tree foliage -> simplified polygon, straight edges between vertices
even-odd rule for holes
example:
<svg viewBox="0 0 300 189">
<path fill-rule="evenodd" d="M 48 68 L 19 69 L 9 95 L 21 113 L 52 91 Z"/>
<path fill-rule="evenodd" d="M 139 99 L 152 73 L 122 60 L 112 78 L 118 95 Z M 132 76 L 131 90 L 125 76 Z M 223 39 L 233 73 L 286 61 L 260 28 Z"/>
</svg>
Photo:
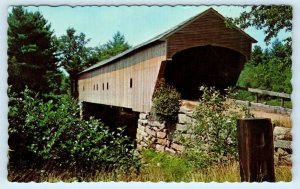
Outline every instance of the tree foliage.
<svg viewBox="0 0 300 189">
<path fill-rule="evenodd" d="M 180 101 L 179 101 L 181 97 L 180 93 L 173 87 L 168 84 L 163 79 L 159 81 L 159 86 L 155 91 L 153 97 L 153 109 L 155 114 L 160 121 L 166 121 L 173 122 L 177 120 L 177 118 L 180 106 Z"/>
<path fill-rule="evenodd" d="M 53 31 L 51 31 L 51 26 L 43 17 L 40 12 L 28 12 L 23 7 L 17 6 L 19 7 L 14 7 L 8 17 L 8 75 L 9 73 L 8 84 L 12 86 L 12 90 L 17 91 L 22 91 L 26 85 L 31 89 L 35 91 L 41 91 L 48 92 L 57 90 L 61 78 L 61 74 L 57 69 L 57 60 L 55 56 L 56 49 L 53 45 Z"/>
<path fill-rule="evenodd" d="M 92 65 L 96 63 L 97 62 L 107 59 L 125 51 L 131 47 L 126 41 L 125 36 L 118 31 L 113 35 L 113 39 L 108 41 L 108 42 L 103 45 L 98 46 L 93 49 L 93 55 L 90 60 L 89 64 Z"/>
<path fill-rule="evenodd" d="M 288 5 L 272 5 L 270 6 L 260 5 L 258 6 L 252 6 L 250 10 L 245 11 L 241 13 L 240 17 L 234 20 L 236 24 L 238 24 L 244 29 L 252 26 L 259 30 L 263 30 L 266 36 L 264 40 L 268 44 L 271 40 L 275 38 L 271 47 L 263 51 L 259 46 L 255 46 L 252 52 L 252 56 L 250 61 L 245 67 L 240 76 L 238 83 L 240 85 L 248 87 L 252 87 L 281 92 L 291 93 L 292 89 L 290 81 L 291 79 L 291 66 L 292 62 L 291 57 L 292 56 L 291 37 L 288 37 L 280 42 L 277 38 L 280 31 L 290 33 L 292 30 L 292 7 Z"/>
<path fill-rule="evenodd" d="M 256 88 L 280 92 L 291 93 L 292 90 L 291 81 L 292 74 L 291 69 L 292 62 L 290 54 L 291 52 L 290 46 L 286 43 L 282 44 L 279 40 L 275 40 L 272 44 L 272 46 L 264 51 L 258 46 L 255 46 L 252 52 L 252 56 L 250 61 L 246 64 L 240 76 L 238 81 L 238 85 L 241 86 Z"/>
<path fill-rule="evenodd" d="M 90 49 L 86 46 L 90 39 L 86 39 L 86 38 L 85 34 L 81 33 L 77 35 L 75 30 L 74 28 L 70 28 L 66 30 L 66 35 L 64 35 L 57 39 L 56 44 L 58 47 L 58 57 L 60 64 L 61 67 L 65 69 L 68 73 L 70 78 L 71 94 L 73 97 L 77 97 L 76 90 L 76 78 L 77 74 L 85 68 L 88 62 L 90 53 Z"/>
<path fill-rule="evenodd" d="M 263 30 L 266 35 L 265 38 L 265 42 L 270 42 L 271 39 L 277 37 L 279 32 L 281 31 L 290 32 L 292 31 L 292 7 L 288 5 L 270 5 L 272 6 L 260 5 L 258 6 L 254 5 L 256 6 L 252 6 L 250 11 L 245 11 L 241 13 L 240 17 L 234 20 L 236 24 L 239 24 L 242 29 L 249 28 L 247 27 L 253 26 L 257 29 L 259 30 Z M 290 38 L 287 40 L 291 40 Z"/>
</svg>

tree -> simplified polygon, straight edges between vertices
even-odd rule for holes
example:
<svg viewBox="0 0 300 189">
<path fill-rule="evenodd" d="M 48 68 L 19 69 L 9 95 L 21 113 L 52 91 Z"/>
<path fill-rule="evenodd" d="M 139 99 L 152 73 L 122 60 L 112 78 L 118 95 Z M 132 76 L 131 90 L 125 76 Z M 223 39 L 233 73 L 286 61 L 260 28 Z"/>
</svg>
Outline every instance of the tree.
<svg viewBox="0 0 300 189">
<path fill-rule="evenodd" d="M 126 41 L 125 38 L 125 36 L 118 31 L 113 35 L 113 39 L 108 41 L 107 43 L 98 47 L 94 48 L 93 55 L 90 60 L 89 66 L 90 65 L 96 64 L 95 63 L 109 58 L 125 51 L 131 47 Z"/>
<path fill-rule="evenodd" d="M 55 57 L 55 52 L 56 50 L 52 43 L 53 35 L 53 31 L 51 31 L 51 25 L 47 23 L 43 16 L 40 12 L 27 12 L 23 7 L 20 6 L 14 7 L 8 17 L 8 75 L 9 73 L 8 84 L 12 86 L 12 90 L 18 92 L 22 91 L 26 85 L 31 89 L 35 91 L 48 92 L 58 88 L 56 84 L 60 82 L 61 74 L 57 68 L 57 60 Z"/>
<path fill-rule="evenodd" d="M 292 29 L 292 6 L 275 5 L 269 6 L 261 5 L 259 6 L 252 6 L 249 12 L 248 10 L 241 13 L 240 17 L 237 18 L 233 21 L 243 29 L 250 27 L 255 27 L 256 29 L 263 30 L 266 35 L 264 40 L 267 44 L 270 43 L 271 39 L 275 39 L 272 44 L 271 48 L 266 48 L 262 55 L 258 47 L 254 47 L 251 59 L 242 72 L 238 82 L 240 85 L 264 89 L 290 93 L 292 89 L 290 81 L 291 77 L 291 66 L 292 62 L 291 58 L 292 52 L 291 42 L 291 37 L 287 37 L 284 41 L 280 41 L 277 39 L 279 32 L 283 31 L 291 33 Z"/>
<path fill-rule="evenodd" d="M 252 61 L 254 65 L 262 64 L 264 61 L 264 56 L 265 58 L 263 51 L 261 47 L 256 45 L 257 46 L 254 46 L 252 53 L 251 61 Z"/>
<path fill-rule="evenodd" d="M 267 48 L 263 53 L 259 46 L 255 46 L 252 52 L 252 56 L 249 62 L 242 71 L 237 84 L 241 86 L 250 87 L 264 89 L 274 91 L 282 92 L 291 93 L 292 87 L 290 82 L 292 74 L 291 71 L 291 58 L 287 49 L 288 47 L 287 43 L 283 43 L 276 39 L 275 40 L 270 48 Z"/>
<path fill-rule="evenodd" d="M 76 98 L 77 96 L 76 88 L 77 84 L 77 74 L 85 68 L 88 62 L 89 58 L 89 54 L 90 48 L 86 47 L 87 43 L 91 40 L 86 38 L 85 34 L 81 33 L 78 35 L 75 34 L 76 32 L 74 28 L 69 28 L 66 32 L 67 34 L 62 36 L 57 40 L 58 50 L 58 57 L 60 61 L 60 66 L 62 66 L 68 73 L 70 78 L 71 94 L 72 96 Z"/>
<path fill-rule="evenodd" d="M 266 35 L 265 38 L 265 42 L 269 43 L 272 38 L 277 37 L 279 32 L 282 31 L 291 32 L 292 30 L 292 7 L 287 5 L 273 5 L 269 6 L 262 5 L 258 6 L 252 6 L 250 11 L 245 11 L 241 13 L 240 17 L 234 20 L 235 23 L 241 25 L 239 26 L 243 29 L 247 28 L 253 25 L 256 29 L 263 30 Z M 291 41 L 290 37 L 286 40 Z"/>
</svg>

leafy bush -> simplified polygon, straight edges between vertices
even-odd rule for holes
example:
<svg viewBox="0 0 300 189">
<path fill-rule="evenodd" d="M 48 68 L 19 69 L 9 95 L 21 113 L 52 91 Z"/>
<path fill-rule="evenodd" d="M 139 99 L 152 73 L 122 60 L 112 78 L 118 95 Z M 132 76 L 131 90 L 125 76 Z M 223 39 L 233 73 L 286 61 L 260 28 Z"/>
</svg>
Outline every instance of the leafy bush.
<svg viewBox="0 0 300 189">
<path fill-rule="evenodd" d="M 78 118 L 78 114 L 79 110 L 75 100 L 69 96 L 65 95 L 58 96 L 51 100 L 45 102 L 39 98 L 39 94 L 33 94 L 30 90 L 25 89 L 20 98 L 14 98 L 15 94 L 10 92 L 9 110 L 9 145 L 12 152 L 10 155 L 13 160 L 23 159 L 24 155 L 28 154 L 27 163 L 31 164 L 32 157 L 41 160 L 54 161 L 58 164 L 66 166 L 76 166 L 79 170 L 80 168 L 89 170 L 92 168 L 110 169 L 118 167 L 128 168 L 138 162 L 134 154 L 132 145 L 127 137 L 122 135 L 123 129 L 119 128 L 117 132 L 111 132 L 108 127 L 99 121 L 91 119 L 86 121 Z"/>
<path fill-rule="evenodd" d="M 169 85 L 162 79 L 159 83 L 159 87 L 155 90 L 153 98 L 153 104 L 154 112 L 157 117 L 160 121 L 169 121 L 173 122 L 177 120 L 177 115 L 180 107 L 180 103 L 179 101 L 181 97 L 180 93 L 173 87 Z"/>
<path fill-rule="evenodd" d="M 231 97 L 235 95 L 229 89 L 224 96 L 212 86 L 211 88 L 205 87 L 201 87 L 200 89 L 203 93 L 198 105 L 197 106 L 193 115 L 195 121 L 191 123 L 188 132 L 190 137 L 182 135 L 178 130 L 176 136 L 185 146 L 185 156 L 189 159 L 191 163 L 198 167 L 205 167 L 214 163 L 223 162 L 229 162 L 228 160 L 236 159 L 237 155 L 236 123 L 236 119 L 243 117 L 239 111 L 240 107 L 233 102 L 226 101 L 229 95 Z"/>
</svg>

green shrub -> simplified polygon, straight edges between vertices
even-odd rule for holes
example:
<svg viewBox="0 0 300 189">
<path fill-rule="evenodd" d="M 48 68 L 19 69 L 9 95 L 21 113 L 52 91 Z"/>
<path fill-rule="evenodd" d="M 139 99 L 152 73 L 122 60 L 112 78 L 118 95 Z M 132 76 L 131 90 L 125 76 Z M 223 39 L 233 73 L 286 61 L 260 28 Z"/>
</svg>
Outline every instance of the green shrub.
<svg viewBox="0 0 300 189">
<path fill-rule="evenodd" d="M 168 121 L 173 122 L 177 120 L 177 115 L 180 107 L 180 103 L 179 101 L 181 97 L 180 93 L 173 87 L 169 85 L 163 79 L 159 82 L 159 86 L 155 91 L 153 97 L 153 104 L 154 112 L 157 117 L 160 121 Z"/>
<path fill-rule="evenodd" d="M 23 159 L 25 153 L 29 156 L 27 163 L 31 163 L 30 159 L 35 158 L 42 161 L 55 161 L 57 164 L 67 166 L 75 166 L 79 169 L 93 170 L 98 168 L 105 169 L 110 169 L 124 167 L 126 169 L 138 162 L 133 152 L 133 147 L 127 136 L 123 136 L 123 129 L 119 128 L 117 132 L 111 132 L 107 126 L 95 119 L 91 119 L 86 121 L 78 118 L 78 114 L 79 110 L 76 101 L 67 95 L 56 96 L 55 99 L 46 101 L 41 100 L 38 94 L 34 94 L 30 90 L 25 89 L 20 98 L 14 98 L 15 94 L 10 93 L 10 98 L 9 105 L 10 109 L 9 114 L 9 145 L 12 152 L 10 155 L 13 160 Z"/>
<path fill-rule="evenodd" d="M 197 106 L 193 115 L 195 121 L 191 123 L 189 129 L 190 137 L 185 137 L 177 130 L 176 136 L 186 147 L 184 153 L 191 163 L 198 167 L 205 167 L 212 164 L 222 162 L 230 162 L 227 160 L 233 160 L 237 157 L 236 120 L 237 119 L 242 117 L 241 113 L 239 113 L 240 107 L 233 102 L 226 101 L 227 98 L 235 95 L 229 89 L 224 97 L 219 91 L 215 90 L 215 88 L 201 87 L 200 89 L 203 93 L 198 105 Z"/>
<path fill-rule="evenodd" d="M 237 94 L 235 98 L 235 99 L 247 101 L 251 102 L 255 100 L 255 98 L 254 94 L 250 93 L 252 92 L 241 90 L 237 90 Z"/>
</svg>

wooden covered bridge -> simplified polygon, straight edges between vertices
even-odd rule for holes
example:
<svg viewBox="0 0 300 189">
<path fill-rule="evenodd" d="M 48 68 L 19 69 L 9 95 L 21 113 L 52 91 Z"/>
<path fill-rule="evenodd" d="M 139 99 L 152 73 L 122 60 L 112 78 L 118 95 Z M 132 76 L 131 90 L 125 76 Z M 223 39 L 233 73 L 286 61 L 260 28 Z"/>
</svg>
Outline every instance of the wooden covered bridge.
<svg viewBox="0 0 300 189">
<path fill-rule="evenodd" d="M 235 85 L 244 64 L 250 57 L 252 43 L 257 41 L 237 27 L 227 27 L 225 23 L 225 18 L 212 8 L 207 10 L 189 19 L 169 30 L 151 39 L 116 56 L 98 63 L 90 67 L 79 73 L 78 78 L 78 85 L 79 101 L 125 108 L 131 109 L 136 112 L 150 112 L 152 103 L 152 96 L 159 80 L 164 77 L 166 82 L 174 86 L 182 95 L 183 99 L 190 99 L 199 98 L 198 90 L 201 85 L 215 86 L 218 88 L 223 88 Z"/>
</svg>

